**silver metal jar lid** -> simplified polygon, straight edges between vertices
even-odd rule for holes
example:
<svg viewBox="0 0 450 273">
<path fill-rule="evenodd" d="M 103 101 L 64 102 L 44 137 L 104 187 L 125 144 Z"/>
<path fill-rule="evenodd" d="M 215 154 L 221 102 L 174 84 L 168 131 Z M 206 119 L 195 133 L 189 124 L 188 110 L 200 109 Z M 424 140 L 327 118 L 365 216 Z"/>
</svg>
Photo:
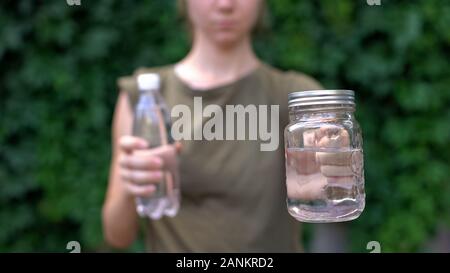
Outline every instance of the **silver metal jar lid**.
<svg viewBox="0 0 450 273">
<path fill-rule="evenodd" d="M 288 96 L 288 106 L 291 107 L 299 106 L 328 105 L 348 105 L 353 106 L 355 105 L 354 96 L 354 91 L 350 90 L 313 90 L 309 91 L 302 91 L 290 93 Z"/>
</svg>

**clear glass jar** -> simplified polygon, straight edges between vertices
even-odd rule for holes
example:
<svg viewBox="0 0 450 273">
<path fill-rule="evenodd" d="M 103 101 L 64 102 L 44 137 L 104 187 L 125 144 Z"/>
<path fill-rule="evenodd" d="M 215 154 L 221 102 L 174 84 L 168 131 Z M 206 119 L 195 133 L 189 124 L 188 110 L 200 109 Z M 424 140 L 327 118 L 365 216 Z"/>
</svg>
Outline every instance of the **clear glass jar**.
<svg viewBox="0 0 450 273">
<path fill-rule="evenodd" d="M 303 222 L 320 223 L 349 221 L 357 218 L 363 211 L 365 204 L 362 136 L 360 127 L 354 116 L 355 107 L 354 92 L 350 90 L 317 90 L 289 93 L 289 116 L 290 122 L 285 129 L 286 184 L 287 188 L 287 205 L 289 213 L 296 219 Z"/>
</svg>

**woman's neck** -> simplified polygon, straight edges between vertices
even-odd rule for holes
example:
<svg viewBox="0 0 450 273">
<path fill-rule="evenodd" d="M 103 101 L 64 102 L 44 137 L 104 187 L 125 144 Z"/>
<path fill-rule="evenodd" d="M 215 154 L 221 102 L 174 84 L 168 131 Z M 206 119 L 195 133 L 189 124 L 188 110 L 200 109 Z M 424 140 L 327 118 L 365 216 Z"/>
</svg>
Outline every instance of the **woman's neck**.
<svg viewBox="0 0 450 273">
<path fill-rule="evenodd" d="M 186 83 L 191 87 L 197 89 L 209 89 L 226 84 L 231 83 L 248 74 L 259 66 L 260 62 L 256 56 L 251 46 L 250 38 L 245 39 L 237 44 L 227 47 L 220 47 L 209 41 L 204 40 L 200 35 L 194 42 L 189 54 L 181 61 L 175 67 L 177 75 Z"/>
</svg>

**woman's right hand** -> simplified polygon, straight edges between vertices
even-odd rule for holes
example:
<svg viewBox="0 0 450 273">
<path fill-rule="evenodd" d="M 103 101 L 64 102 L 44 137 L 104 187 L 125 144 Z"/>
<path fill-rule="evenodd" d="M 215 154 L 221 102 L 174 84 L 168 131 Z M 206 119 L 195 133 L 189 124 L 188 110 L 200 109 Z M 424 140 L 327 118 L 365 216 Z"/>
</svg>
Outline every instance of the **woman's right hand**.
<svg viewBox="0 0 450 273">
<path fill-rule="evenodd" d="M 165 145 L 149 149 L 149 144 L 144 139 L 132 136 L 122 136 L 119 140 L 119 173 L 126 193 L 134 197 L 149 197 L 156 191 L 156 185 L 162 181 L 166 171 L 171 171 L 176 166 L 177 158 L 177 151 L 181 148 L 179 143 L 171 145 Z"/>
<path fill-rule="evenodd" d="M 350 187 L 354 184 L 352 175 L 351 162 L 352 152 L 316 151 L 313 150 L 300 153 L 287 151 L 287 163 L 290 168 L 286 169 L 291 172 L 296 171 L 287 176 L 287 189 L 288 197 L 295 199 L 312 200 L 321 199 L 325 199 L 325 190 L 327 186 L 334 184 L 346 185 Z M 308 130 L 303 133 L 303 141 L 305 148 L 318 149 L 337 149 L 341 148 L 350 149 L 350 140 L 349 133 L 343 128 L 330 125 L 315 129 Z"/>
</svg>

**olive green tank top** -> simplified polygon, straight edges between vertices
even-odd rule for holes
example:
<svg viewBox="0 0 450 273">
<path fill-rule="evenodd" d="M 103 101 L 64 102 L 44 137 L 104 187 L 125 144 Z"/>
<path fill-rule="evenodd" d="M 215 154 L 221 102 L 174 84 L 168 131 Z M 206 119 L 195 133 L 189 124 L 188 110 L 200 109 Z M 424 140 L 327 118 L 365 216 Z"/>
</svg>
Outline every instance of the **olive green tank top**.
<svg viewBox="0 0 450 273">
<path fill-rule="evenodd" d="M 287 96 L 289 92 L 320 89 L 320 85 L 313 79 L 303 74 L 295 72 L 284 72 L 262 63 L 256 70 L 232 83 L 207 90 L 192 90 L 176 75 L 173 65 L 156 68 L 140 68 L 131 76 L 121 77 L 118 81 L 119 89 L 127 93 L 132 107 L 136 105 L 138 94 L 136 83 L 136 76 L 142 73 L 154 72 L 161 76 L 161 91 L 169 107 L 181 104 L 187 105 L 194 116 L 194 97 L 201 97 L 203 109 L 210 104 L 219 105 L 225 111 L 225 105 L 269 105 L 279 105 L 279 126 L 278 149 L 271 151 L 261 151 L 261 143 L 267 143 L 258 136 L 257 140 L 182 140 L 183 148 L 179 158 L 180 162 L 181 206 L 177 215 L 172 218 L 165 217 L 160 220 L 150 220 L 146 223 L 147 229 L 146 244 L 148 251 L 155 252 L 296 252 L 301 251 L 300 226 L 287 212 L 283 131 L 288 122 Z M 208 119 L 204 117 L 193 121 L 192 130 L 200 130 Z"/>
</svg>

